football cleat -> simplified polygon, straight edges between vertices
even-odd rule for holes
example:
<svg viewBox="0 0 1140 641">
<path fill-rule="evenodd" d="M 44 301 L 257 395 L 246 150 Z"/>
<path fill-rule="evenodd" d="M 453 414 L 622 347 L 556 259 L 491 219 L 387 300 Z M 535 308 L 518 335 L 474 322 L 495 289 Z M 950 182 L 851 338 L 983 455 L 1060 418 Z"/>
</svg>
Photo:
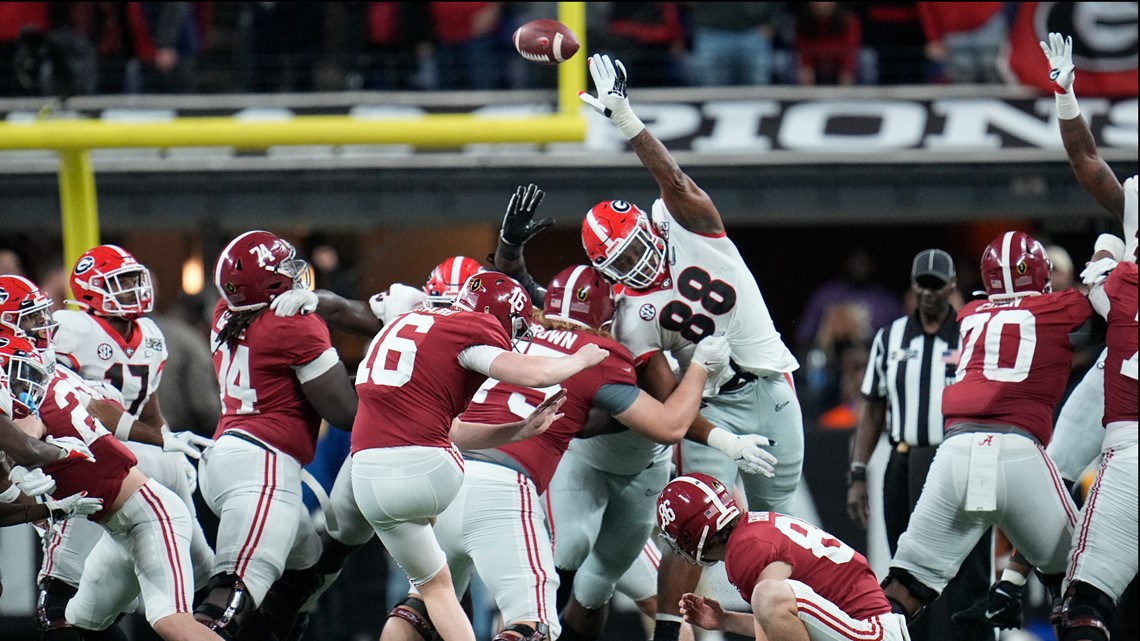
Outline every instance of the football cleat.
<svg viewBox="0 0 1140 641">
<path fill-rule="evenodd" d="M 999 628 L 1004 629 L 1023 627 L 1022 597 L 1024 592 L 1024 586 L 1018 586 L 1006 581 L 1000 581 L 991 587 L 985 596 L 977 600 L 968 608 L 953 614 L 951 618 L 956 625 L 968 625 Z"/>
</svg>

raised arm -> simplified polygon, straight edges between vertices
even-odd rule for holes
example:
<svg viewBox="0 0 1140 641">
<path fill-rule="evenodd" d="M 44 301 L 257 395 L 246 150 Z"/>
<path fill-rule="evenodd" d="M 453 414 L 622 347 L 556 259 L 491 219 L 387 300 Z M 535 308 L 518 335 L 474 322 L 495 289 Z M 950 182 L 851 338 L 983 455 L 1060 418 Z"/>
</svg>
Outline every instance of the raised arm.
<svg viewBox="0 0 1140 641">
<path fill-rule="evenodd" d="M 665 147 L 644 125 L 630 107 L 627 95 L 627 72 L 620 60 L 611 60 L 608 56 L 595 54 L 588 61 L 589 69 L 598 93 L 597 97 L 585 92 L 578 94 L 581 100 L 609 119 L 625 136 L 643 164 L 658 184 L 662 198 L 674 218 L 688 230 L 703 234 L 720 234 L 724 232 L 724 226 L 718 211 L 709 196 L 682 170 Z"/>
<path fill-rule="evenodd" d="M 541 308 L 545 298 L 545 289 L 535 281 L 528 271 L 522 253 L 524 244 L 554 222 L 553 218 L 545 218 L 538 221 L 533 221 L 534 214 L 544 197 L 545 192 L 532 183 L 525 187 L 519 186 L 509 202 L 507 210 L 504 216 L 495 253 L 492 258 L 495 269 L 512 277 L 526 289 L 534 305 Z"/>
<path fill-rule="evenodd" d="M 524 354 L 508 351 L 501 351 L 491 362 L 489 368 L 489 376 L 501 381 L 521 386 L 539 388 L 555 385 L 585 369 L 599 364 L 608 356 L 609 352 L 590 342 L 571 355 L 556 358 Z"/>
<path fill-rule="evenodd" d="M 331 326 L 363 336 L 372 337 L 382 328 L 383 324 L 364 301 L 350 300 L 328 290 L 316 290 L 312 291 L 295 289 L 274 298 L 270 305 L 275 314 L 282 317 L 315 312 Z"/>
<path fill-rule="evenodd" d="M 1091 130 L 1081 115 L 1073 89 L 1075 78 L 1075 70 L 1072 60 L 1072 39 L 1063 37 L 1060 33 L 1049 33 L 1049 43 L 1041 42 L 1040 44 L 1050 64 L 1050 77 L 1054 87 L 1061 137 L 1070 163 L 1078 183 L 1106 209 L 1120 220 L 1124 218 L 1124 193 L 1123 186 L 1104 160 L 1099 155 Z"/>
</svg>

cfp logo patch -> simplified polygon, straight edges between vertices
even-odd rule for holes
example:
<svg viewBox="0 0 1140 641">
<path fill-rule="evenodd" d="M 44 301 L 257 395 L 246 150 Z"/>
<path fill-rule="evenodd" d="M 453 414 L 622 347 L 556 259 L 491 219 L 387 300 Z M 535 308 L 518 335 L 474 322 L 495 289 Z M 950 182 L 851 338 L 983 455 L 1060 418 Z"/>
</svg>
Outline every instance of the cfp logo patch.
<svg viewBox="0 0 1140 641">
<path fill-rule="evenodd" d="M 1026 261 L 1023 259 L 1019 260 L 1015 267 L 1018 274 L 1023 275 L 1027 272 L 1028 268 Z"/>
<path fill-rule="evenodd" d="M 482 282 L 481 278 L 476 277 L 471 279 L 470 279 L 468 287 L 470 291 L 475 292 L 482 290 Z"/>
<path fill-rule="evenodd" d="M 583 287 L 576 290 L 574 296 L 577 301 L 584 302 L 588 299 L 589 293 L 587 288 Z M 0 302 L 3 302 L 4 298 L 0 298 Z"/>
<path fill-rule="evenodd" d="M 98 357 L 103 360 L 110 360 L 113 356 L 113 349 L 108 343 L 104 343 L 99 345 L 96 351 Z"/>
<path fill-rule="evenodd" d="M 90 256 L 83 256 L 76 264 L 74 271 L 75 274 L 82 274 L 90 270 L 95 264 L 94 258 Z"/>
<path fill-rule="evenodd" d="M 145 339 L 145 347 L 148 349 L 158 350 L 162 350 L 164 341 L 160 338 L 149 337 Z"/>
<path fill-rule="evenodd" d="M 641 319 L 645 321 L 652 321 L 656 316 L 656 309 L 652 304 L 646 303 L 639 308 L 638 314 Z"/>
</svg>

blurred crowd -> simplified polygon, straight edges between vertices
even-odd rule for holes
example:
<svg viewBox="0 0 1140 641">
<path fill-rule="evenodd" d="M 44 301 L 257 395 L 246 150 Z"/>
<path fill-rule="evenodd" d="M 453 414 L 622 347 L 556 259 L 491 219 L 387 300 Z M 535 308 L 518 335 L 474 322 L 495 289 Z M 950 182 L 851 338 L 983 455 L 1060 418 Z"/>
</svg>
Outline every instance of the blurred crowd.
<svg viewBox="0 0 1140 641">
<path fill-rule="evenodd" d="M 528 63 L 514 53 L 510 36 L 519 25 L 536 18 L 558 16 L 556 2 L 0 2 L 0 96 L 166 93 L 235 93 L 369 90 L 475 90 L 553 87 L 557 78 L 551 68 Z M 588 50 L 610 52 L 638 70 L 638 86 L 751 85 L 873 85 L 1014 82 L 1002 59 L 1020 2 L 753 2 L 589 2 L 586 9 Z"/>
</svg>

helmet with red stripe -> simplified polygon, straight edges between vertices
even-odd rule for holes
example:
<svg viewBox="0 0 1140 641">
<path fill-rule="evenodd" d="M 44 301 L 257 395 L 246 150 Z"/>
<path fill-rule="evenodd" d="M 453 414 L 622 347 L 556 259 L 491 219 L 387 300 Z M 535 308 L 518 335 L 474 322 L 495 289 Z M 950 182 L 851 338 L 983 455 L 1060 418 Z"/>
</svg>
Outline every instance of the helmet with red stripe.
<svg viewBox="0 0 1140 641">
<path fill-rule="evenodd" d="M 257 230 L 244 233 L 232 240 L 222 251 L 215 267 L 215 286 L 231 311 L 247 311 L 264 307 L 278 295 L 294 289 L 308 289 L 310 278 L 308 263 L 296 258 L 296 250 L 288 241 L 270 232 Z"/>
<path fill-rule="evenodd" d="M 532 303 L 529 295 L 519 283 L 505 274 L 492 271 L 486 271 L 469 277 L 464 283 L 452 307 L 468 311 L 472 311 L 490 314 L 498 319 L 512 340 L 528 338 L 531 334 L 531 325 L 533 321 Z"/>
<path fill-rule="evenodd" d="M 544 302 L 543 312 L 545 317 L 597 330 L 612 320 L 614 309 L 614 298 L 611 285 L 595 270 L 588 265 L 578 265 L 569 267 L 555 275 L 548 285 Z"/>
<path fill-rule="evenodd" d="M 693 563 L 710 566 L 713 562 L 702 558 L 711 537 L 726 528 L 741 512 L 724 484 L 709 475 L 693 473 L 678 477 L 667 484 L 657 499 L 656 518 L 665 539 L 675 551 Z"/>
<path fill-rule="evenodd" d="M 435 307 L 452 305 L 458 295 L 463 284 L 470 276 L 484 271 L 482 265 L 474 259 L 464 256 L 453 256 L 443 261 L 433 269 L 423 289 L 428 298 L 429 304 Z"/>
<path fill-rule="evenodd" d="M 980 269 L 985 292 L 990 299 L 1001 299 L 1050 292 L 1052 264 L 1042 244 L 1027 233 L 1016 231 L 1010 231 L 1002 234 L 988 245 L 982 255 Z"/>
<path fill-rule="evenodd" d="M 0 381 L 7 389 L 12 399 L 13 418 L 20 419 L 34 414 L 44 399 L 51 375 L 33 346 L 28 340 L 5 332 L 0 337 Z"/>
<path fill-rule="evenodd" d="M 666 242 L 653 228 L 646 213 L 634 205 L 622 200 L 613 200 L 599 203 L 589 210 L 583 222 L 582 231 L 583 246 L 593 266 L 608 278 L 634 289 L 646 289 L 653 285 L 665 271 Z"/>
<path fill-rule="evenodd" d="M 82 254 L 76 262 L 70 276 L 70 284 L 76 305 L 94 315 L 116 317 L 133 320 L 153 310 L 154 294 L 149 270 L 130 253 L 118 246 L 107 244 L 92 248 Z"/>
<path fill-rule="evenodd" d="M 51 309 L 52 301 L 31 281 L 21 276 L 13 275 L 0 275 L 0 325 L 7 331 L 30 342 L 37 351 L 45 350 L 50 347 L 58 325 L 54 320 Z"/>
</svg>

